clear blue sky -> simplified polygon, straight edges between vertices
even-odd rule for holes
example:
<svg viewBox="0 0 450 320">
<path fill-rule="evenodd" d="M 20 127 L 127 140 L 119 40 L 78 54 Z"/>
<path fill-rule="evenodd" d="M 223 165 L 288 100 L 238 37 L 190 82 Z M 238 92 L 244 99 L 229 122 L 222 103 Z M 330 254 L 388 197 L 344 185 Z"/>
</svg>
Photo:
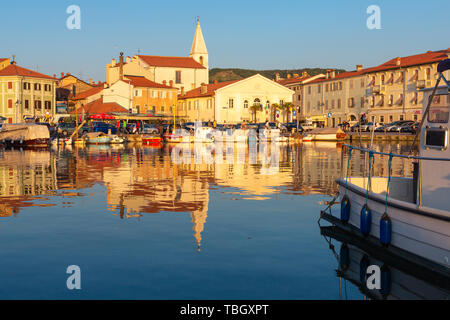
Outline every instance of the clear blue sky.
<svg viewBox="0 0 450 320">
<path fill-rule="evenodd" d="M 105 80 L 105 65 L 122 50 L 127 56 L 138 53 L 154 55 L 188 56 L 195 31 L 195 17 L 199 16 L 210 55 L 210 67 L 233 67 L 259 69 L 321 67 L 331 67 L 352 70 L 357 63 L 366 66 L 377 65 L 391 58 L 450 47 L 450 0 L 421 1 L 413 0 L 352 0 L 338 1 L 324 0 L 306 1 L 302 0 L 270 1 L 263 0 L 193 1 L 154 1 L 150 0 L 120 1 L 88 0 L 56 1 L 43 0 L 39 1 L 12 1 L 4 4 L 0 13 L 0 24 L 2 35 L 0 47 L 0 57 L 17 56 L 18 64 L 52 75 L 62 72 L 70 72 L 86 79 Z M 66 28 L 67 13 L 65 9 L 73 3 L 81 7 L 82 30 L 72 31 Z M 373 4 L 380 5 L 382 30 L 368 30 L 366 26 L 367 15 L 366 8 Z"/>
</svg>

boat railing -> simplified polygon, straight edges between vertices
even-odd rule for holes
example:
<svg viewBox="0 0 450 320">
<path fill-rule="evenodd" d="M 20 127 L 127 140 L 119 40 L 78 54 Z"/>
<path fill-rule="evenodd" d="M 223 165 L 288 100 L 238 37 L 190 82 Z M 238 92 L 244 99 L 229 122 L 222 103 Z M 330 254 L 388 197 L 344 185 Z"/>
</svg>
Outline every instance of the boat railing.
<svg viewBox="0 0 450 320">
<path fill-rule="evenodd" d="M 389 152 L 377 151 L 373 149 L 344 144 L 342 147 L 341 158 L 341 178 L 347 181 L 356 175 L 365 179 L 364 184 L 368 190 L 372 190 L 371 179 L 368 177 L 384 176 L 390 179 L 394 177 L 413 178 L 413 199 L 419 207 L 422 206 L 422 194 L 421 164 L 422 161 L 450 161 L 450 158 L 426 157 L 417 155 L 401 154 Z M 360 151 L 360 158 L 356 157 L 354 151 Z"/>
</svg>

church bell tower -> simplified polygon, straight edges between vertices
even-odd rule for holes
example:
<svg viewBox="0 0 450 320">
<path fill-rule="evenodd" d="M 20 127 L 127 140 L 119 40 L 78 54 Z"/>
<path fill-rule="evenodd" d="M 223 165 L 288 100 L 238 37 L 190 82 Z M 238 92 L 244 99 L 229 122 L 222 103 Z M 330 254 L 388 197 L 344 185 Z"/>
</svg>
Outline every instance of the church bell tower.
<svg viewBox="0 0 450 320">
<path fill-rule="evenodd" d="M 209 70 L 209 63 L 208 59 L 209 57 L 208 52 L 202 32 L 199 20 L 197 18 L 197 24 L 194 39 L 192 46 L 191 51 L 189 56 Z"/>
</svg>

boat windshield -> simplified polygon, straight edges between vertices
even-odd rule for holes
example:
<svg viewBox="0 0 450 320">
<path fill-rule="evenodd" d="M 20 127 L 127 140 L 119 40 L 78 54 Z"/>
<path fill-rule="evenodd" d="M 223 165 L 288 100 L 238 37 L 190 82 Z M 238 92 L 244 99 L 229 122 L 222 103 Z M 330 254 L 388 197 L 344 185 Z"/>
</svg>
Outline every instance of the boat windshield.
<svg viewBox="0 0 450 320">
<path fill-rule="evenodd" d="M 448 94 L 440 94 L 442 95 L 438 95 L 434 96 L 432 103 L 431 102 L 428 118 L 428 122 L 431 123 L 448 123 L 449 121 L 450 99 L 450 95 Z"/>
</svg>

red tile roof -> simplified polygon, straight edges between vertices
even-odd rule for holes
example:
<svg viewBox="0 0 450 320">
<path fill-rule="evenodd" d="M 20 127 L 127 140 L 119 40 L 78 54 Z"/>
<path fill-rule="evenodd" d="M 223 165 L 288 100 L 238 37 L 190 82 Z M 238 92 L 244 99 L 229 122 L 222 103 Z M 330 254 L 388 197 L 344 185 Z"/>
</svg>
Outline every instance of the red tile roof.
<svg viewBox="0 0 450 320">
<path fill-rule="evenodd" d="M 102 92 L 104 88 L 104 84 L 103 83 L 100 85 L 98 85 L 92 88 L 78 94 L 72 99 L 74 100 L 78 100 L 85 99 L 91 96 L 98 94 Z"/>
<path fill-rule="evenodd" d="M 388 61 L 381 65 L 374 67 L 366 69 L 366 73 L 382 71 L 392 69 L 400 68 L 409 67 L 417 65 L 439 62 L 443 60 L 448 58 L 447 53 L 450 53 L 450 48 L 442 50 L 436 51 L 429 51 L 425 53 L 404 57 L 400 57 L 392 59 Z M 397 62 L 399 58 L 399 66 Z"/>
<path fill-rule="evenodd" d="M 298 76 L 300 77 L 295 77 L 288 79 L 284 79 L 277 81 L 278 83 L 282 85 L 286 85 L 288 84 L 300 82 L 308 79 L 312 77 L 310 76 Z"/>
<path fill-rule="evenodd" d="M 178 99 L 183 99 L 199 97 L 203 97 L 214 96 L 216 90 L 229 85 L 237 82 L 242 80 L 236 80 L 232 81 L 229 81 L 211 84 L 207 84 L 207 89 L 205 93 L 201 93 L 201 87 L 191 90 L 185 93 L 185 95 L 180 95 L 179 94 Z"/>
<path fill-rule="evenodd" d="M 129 111 L 116 103 L 103 103 L 103 98 L 99 98 L 101 99 L 96 100 L 77 109 L 77 111 L 72 111 L 71 114 L 82 113 L 83 108 L 85 113 L 86 114 L 102 114 L 102 113 L 106 114 L 114 112 L 127 112 Z"/>
<path fill-rule="evenodd" d="M 29 77 L 40 78 L 56 80 L 56 78 L 27 69 L 19 66 L 15 64 L 11 64 L 0 71 L 0 76 L 20 76 Z"/>
<path fill-rule="evenodd" d="M 367 69 L 363 69 L 359 71 L 354 71 L 344 72 L 336 74 L 334 78 L 322 78 L 316 79 L 307 83 L 307 84 L 320 83 L 320 82 L 333 81 L 345 78 L 349 78 L 357 76 L 363 75 Z"/>
<path fill-rule="evenodd" d="M 165 67 L 191 68 L 200 69 L 205 69 L 205 67 L 196 61 L 192 58 L 188 57 L 177 57 L 157 56 L 137 55 L 141 59 L 150 66 Z"/>
<path fill-rule="evenodd" d="M 130 80 L 131 85 L 135 87 L 154 88 L 155 88 L 176 89 L 173 87 L 169 86 L 151 81 L 141 76 L 136 76 L 124 75 L 125 79 L 123 81 L 128 83 L 127 79 Z"/>
<path fill-rule="evenodd" d="M 6 60 L 10 60 L 7 58 L 0 58 L 0 63 Z"/>
</svg>

